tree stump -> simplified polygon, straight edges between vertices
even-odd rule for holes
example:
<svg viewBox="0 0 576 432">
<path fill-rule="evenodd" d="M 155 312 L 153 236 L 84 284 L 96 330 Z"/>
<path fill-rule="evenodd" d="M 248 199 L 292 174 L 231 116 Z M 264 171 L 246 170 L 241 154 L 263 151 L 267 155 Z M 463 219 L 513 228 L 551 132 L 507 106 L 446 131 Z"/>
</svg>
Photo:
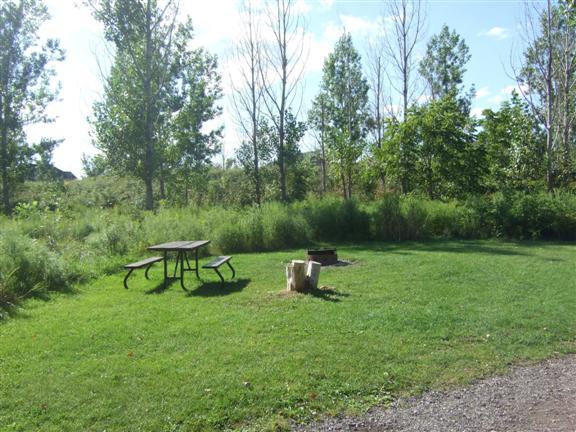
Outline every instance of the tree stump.
<svg viewBox="0 0 576 432">
<path fill-rule="evenodd" d="M 308 263 L 306 277 L 308 289 L 314 290 L 318 288 L 318 284 L 320 272 L 322 265 L 321 263 L 313 261 L 309 261 Z"/>
<path fill-rule="evenodd" d="M 294 260 L 286 267 L 287 287 L 287 291 L 296 291 L 301 292 L 305 290 L 306 286 L 306 262 L 301 260 Z"/>
</svg>

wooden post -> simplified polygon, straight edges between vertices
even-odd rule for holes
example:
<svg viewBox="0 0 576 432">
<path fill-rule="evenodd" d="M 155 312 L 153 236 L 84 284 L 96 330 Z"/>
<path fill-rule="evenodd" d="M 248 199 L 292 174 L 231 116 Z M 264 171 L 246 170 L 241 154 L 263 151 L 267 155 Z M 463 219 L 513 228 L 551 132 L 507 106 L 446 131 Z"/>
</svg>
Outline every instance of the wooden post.
<svg viewBox="0 0 576 432">
<path fill-rule="evenodd" d="M 313 261 L 309 261 L 307 268 L 306 278 L 308 289 L 314 290 L 318 288 L 318 284 L 321 267 L 321 263 Z"/>
<path fill-rule="evenodd" d="M 286 267 L 287 285 L 287 291 L 304 291 L 306 282 L 306 262 L 299 260 L 294 260 Z"/>
</svg>

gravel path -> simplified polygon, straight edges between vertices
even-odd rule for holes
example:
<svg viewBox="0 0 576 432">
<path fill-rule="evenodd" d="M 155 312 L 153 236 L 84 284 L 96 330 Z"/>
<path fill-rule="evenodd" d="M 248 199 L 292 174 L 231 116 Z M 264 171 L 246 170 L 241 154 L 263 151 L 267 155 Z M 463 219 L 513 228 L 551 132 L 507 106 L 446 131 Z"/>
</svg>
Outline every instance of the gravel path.
<svg viewBox="0 0 576 432">
<path fill-rule="evenodd" d="M 296 427 L 295 431 L 354 431 L 375 432 L 379 431 L 410 432 L 576 432 L 576 355 L 553 359 L 534 366 L 515 367 L 507 375 L 488 378 L 465 388 L 449 391 L 431 391 L 419 397 L 395 402 L 389 409 L 375 408 L 360 417 L 339 417 L 304 426 Z"/>
</svg>

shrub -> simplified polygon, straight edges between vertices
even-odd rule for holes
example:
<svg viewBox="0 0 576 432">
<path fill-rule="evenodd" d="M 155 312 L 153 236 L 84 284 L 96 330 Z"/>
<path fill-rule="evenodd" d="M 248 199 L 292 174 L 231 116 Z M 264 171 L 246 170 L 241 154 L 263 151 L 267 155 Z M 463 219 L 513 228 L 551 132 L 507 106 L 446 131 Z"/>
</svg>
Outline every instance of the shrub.
<svg viewBox="0 0 576 432">
<path fill-rule="evenodd" d="M 370 238 L 370 217 L 367 211 L 363 210 L 355 200 L 348 200 L 344 201 L 334 197 L 327 197 L 322 199 L 318 199 L 310 198 L 300 203 L 293 206 L 294 211 L 301 214 L 309 227 L 310 231 L 310 238 L 316 241 L 327 241 L 325 242 L 348 240 L 364 240 Z"/>
<path fill-rule="evenodd" d="M 72 275 L 67 269 L 61 257 L 47 248 L 43 243 L 14 231 L 6 230 L 0 240 L 0 301 L 6 306 L 10 306 L 6 303 L 14 304 L 21 298 L 31 295 L 39 295 L 48 291 L 65 291 L 69 289 Z"/>
</svg>

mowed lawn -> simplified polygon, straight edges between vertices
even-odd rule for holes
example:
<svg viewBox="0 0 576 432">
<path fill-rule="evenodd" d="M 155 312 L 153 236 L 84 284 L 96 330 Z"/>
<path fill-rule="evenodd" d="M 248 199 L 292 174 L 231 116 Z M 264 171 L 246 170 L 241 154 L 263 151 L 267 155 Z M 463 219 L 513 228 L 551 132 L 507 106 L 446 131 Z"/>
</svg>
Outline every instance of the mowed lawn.
<svg viewBox="0 0 576 432">
<path fill-rule="evenodd" d="M 534 361 L 576 350 L 576 246 L 569 243 L 443 242 L 420 243 L 339 245 L 339 258 L 352 261 L 352 265 L 322 269 L 320 284 L 327 288 L 308 295 L 286 295 L 284 264 L 305 254 L 300 250 L 272 253 L 238 254 L 233 258 L 238 280 L 221 288 L 216 284 L 191 282 L 193 291 L 187 296 L 176 283 L 165 291 L 153 290 L 161 282 L 161 264 L 151 270 L 152 281 L 145 281 L 143 271 L 135 272 L 128 291 L 122 288 L 122 272 L 78 289 L 76 294 L 53 296 L 51 301 L 29 301 L 19 315 L 0 325 L 0 431 L 181 431 L 242 429 L 262 430 L 289 427 L 291 421 L 308 421 L 318 415 L 360 410 L 427 389 L 460 385 L 487 374 L 502 373 L 510 364 Z M 215 283 L 217 278 L 213 271 L 203 270 L 202 277 Z"/>
</svg>

